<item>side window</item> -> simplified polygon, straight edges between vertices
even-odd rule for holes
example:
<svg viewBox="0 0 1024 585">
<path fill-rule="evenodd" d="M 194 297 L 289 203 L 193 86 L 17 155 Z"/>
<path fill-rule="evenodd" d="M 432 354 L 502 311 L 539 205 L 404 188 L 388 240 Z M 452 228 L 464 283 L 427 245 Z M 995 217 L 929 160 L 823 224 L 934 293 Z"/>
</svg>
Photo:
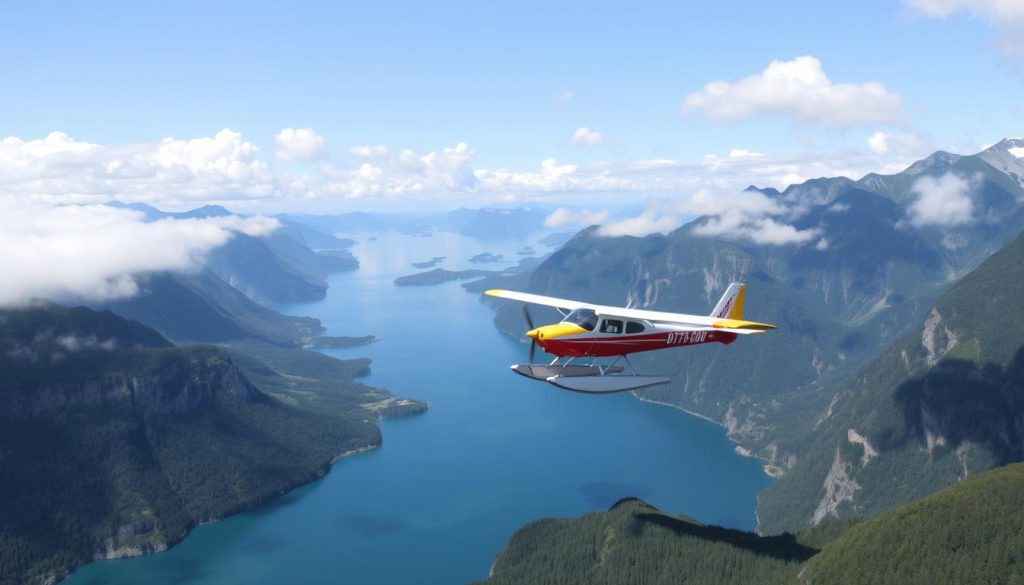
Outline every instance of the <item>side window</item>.
<svg viewBox="0 0 1024 585">
<path fill-rule="evenodd" d="M 626 333 L 631 334 L 640 333 L 644 331 L 645 327 L 640 323 L 632 321 L 628 321 L 626 325 Z"/>
<path fill-rule="evenodd" d="M 600 332 L 606 333 L 619 334 L 623 332 L 623 322 L 619 320 L 610 319 L 606 319 L 602 321 Z"/>
</svg>

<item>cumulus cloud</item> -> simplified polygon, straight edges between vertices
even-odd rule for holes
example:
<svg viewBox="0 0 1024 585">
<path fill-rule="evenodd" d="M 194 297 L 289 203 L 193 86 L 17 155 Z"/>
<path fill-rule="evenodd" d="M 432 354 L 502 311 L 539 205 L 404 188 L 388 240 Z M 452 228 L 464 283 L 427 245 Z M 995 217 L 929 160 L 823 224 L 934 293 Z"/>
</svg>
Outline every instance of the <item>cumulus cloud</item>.
<svg viewBox="0 0 1024 585">
<path fill-rule="evenodd" d="M 904 0 L 905 4 L 915 11 L 931 17 L 946 18 L 958 13 L 964 12 L 975 18 L 985 20 L 997 29 L 999 46 L 1006 54 L 1017 57 L 1024 57 L 1024 4 L 1018 0 Z"/>
<path fill-rule="evenodd" d="M 733 149 L 729 151 L 728 157 L 733 158 L 739 158 L 762 157 L 765 155 L 763 153 L 755 152 L 744 149 Z"/>
<path fill-rule="evenodd" d="M 974 220 L 974 207 L 971 195 L 976 187 L 976 181 L 951 172 L 937 177 L 924 176 L 920 178 L 913 184 L 912 191 L 918 195 L 908 208 L 910 223 L 916 227 L 933 226 L 942 226 L 947 227 L 968 224 Z"/>
<path fill-rule="evenodd" d="M 856 179 L 871 171 L 894 170 L 887 165 L 911 150 L 899 135 L 880 138 L 888 154 L 874 154 L 866 150 L 818 151 L 786 155 L 765 154 L 739 147 L 694 163 L 658 159 L 574 164 L 547 157 L 534 168 L 478 167 L 474 150 L 465 143 L 425 152 L 374 145 L 357 145 L 304 173 L 275 169 L 258 157 L 258 149 L 239 134 L 227 128 L 210 137 L 187 139 L 168 138 L 156 143 L 110 146 L 77 140 L 59 131 L 33 141 L 12 137 L 0 140 L 0 197 L 51 203 L 102 203 L 113 199 L 176 206 L 202 201 L 251 201 L 272 198 L 301 199 L 362 198 L 453 199 L 488 201 L 526 200 L 555 196 L 568 205 L 574 196 L 592 206 L 595 193 L 616 197 L 628 193 L 660 194 L 709 190 L 717 192 L 739 191 L 751 184 L 780 188 L 815 177 L 841 175 Z"/>
<path fill-rule="evenodd" d="M 232 216 L 193 219 L 166 219 L 147 223 L 139 212 L 99 205 L 77 206 L 54 206 L 43 204 L 16 204 L 9 201 L 0 204 L 0 247 L 4 252 L 0 257 L 0 305 L 20 304 L 35 298 L 61 299 L 66 298 L 107 299 L 131 296 L 138 291 L 134 276 L 155 271 L 180 271 L 194 269 L 201 265 L 207 252 L 223 244 L 236 234 L 264 235 L 279 226 L 276 220 L 263 217 L 244 218 Z"/>
<path fill-rule="evenodd" d="M 820 60 L 812 56 L 802 56 L 790 61 L 774 61 L 762 72 L 734 82 L 716 81 L 708 84 L 701 90 L 685 97 L 681 107 L 685 113 L 699 111 L 712 120 L 734 120 L 761 115 L 780 115 L 804 122 L 837 126 L 850 126 L 875 123 L 897 122 L 900 118 L 900 96 L 889 91 L 885 85 L 877 82 L 855 83 L 836 83 L 830 80 L 822 69 Z"/>
<path fill-rule="evenodd" d="M 441 196 L 475 191 L 477 181 L 472 165 L 475 154 L 466 143 L 459 143 L 455 146 L 423 154 L 407 149 L 394 153 L 384 146 L 362 146 L 350 148 L 350 153 L 362 162 L 355 168 L 345 168 L 329 165 L 323 169 L 329 180 L 324 191 L 352 198 L 387 197 L 399 197 L 420 195 Z"/>
<path fill-rule="evenodd" d="M 872 134 L 867 140 L 870 150 L 877 155 L 888 156 L 903 160 L 920 158 L 928 155 L 933 149 L 930 143 L 921 137 L 911 133 L 893 134 L 877 131 Z"/>
<path fill-rule="evenodd" d="M 105 146 L 76 140 L 61 132 L 54 132 L 41 139 L 23 140 L 17 137 L 0 139 L 0 194 L 50 202 L 101 202 L 114 198 L 136 201 L 190 201 L 206 199 L 262 198 L 275 194 L 275 180 L 266 163 L 256 158 L 257 148 L 232 130 L 224 129 L 212 136 L 185 140 L 166 138 L 157 143 L 122 146 Z"/>
<path fill-rule="evenodd" d="M 640 237 L 654 233 L 666 233 L 679 227 L 681 223 L 680 219 L 677 215 L 670 213 L 663 213 L 653 210 L 647 210 L 637 216 L 603 225 L 598 229 L 598 235 L 610 237 L 623 236 L 631 236 Z"/>
<path fill-rule="evenodd" d="M 310 161 L 322 158 L 324 154 L 325 140 L 311 128 L 285 128 L 280 131 L 274 139 L 277 146 L 276 157 L 283 162 L 298 161 Z"/>
<path fill-rule="evenodd" d="M 604 136 L 599 132 L 590 129 L 586 127 L 578 127 L 575 131 L 571 139 L 570 144 L 574 146 L 594 146 L 602 144 L 604 141 Z"/>
<path fill-rule="evenodd" d="M 565 208 L 558 208 L 544 219 L 544 226 L 548 228 L 559 228 L 567 226 L 587 226 L 604 223 L 608 219 L 609 215 L 607 211 L 576 210 L 572 210 Z"/>
<path fill-rule="evenodd" d="M 695 234 L 737 240 L 747 240 L 764 245 L 779 245 L 802 244 L 818 238 L 822 232 L 817 229 L 799 229 L 787 222 L 804 212 L 801 208 L 755 191 L 746 191 L 735 193 L 715 194 L 704 189 L 691 196 L 672 201 L 651 202 L 645 211 L 636 217 L 604 225 L 599 229 L 599 234 L 608 236 L 623 235 L 641 236 L 656 232 L 664 233 L 677 228 L 690 218 L 700 217 L 693 229 Z"/>
</svg>

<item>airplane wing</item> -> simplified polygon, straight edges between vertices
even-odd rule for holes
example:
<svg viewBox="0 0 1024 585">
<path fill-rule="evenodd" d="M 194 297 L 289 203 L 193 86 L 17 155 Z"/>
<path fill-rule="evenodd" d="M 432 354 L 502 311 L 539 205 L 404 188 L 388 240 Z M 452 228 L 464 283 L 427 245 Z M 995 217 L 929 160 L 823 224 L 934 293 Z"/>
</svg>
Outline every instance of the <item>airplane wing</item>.
<svg viewBox="0 0 1024 585">
<path fill-rule="evenodd" d="M 604 306 L 589 305 L 599 316 L 606 317 L 617 317 L 627 319 L 645 320 L 654 323 L 670 324 L 690 326 L 708 327 L 716 329 L 725 329 L 738 334 L 759 334 L 771 329 L 778 328 L 774 325 L 737 319 L 732 319 L 695 315 Z"/>
<path fill-rule="evenodd" d="M 590 308 L 603 317 L 616 317 L 626 319 L 646 320 L 650 322 L 702 328 L 723 329 L 740 334 L 760 334 L 770 329 L 776 329 L 774 325 L 743 320 L 665 312 L 597 305 L 578 301 L 499 289 L 490 289 L 483 293 L 489 296 L 553 307 L 570 311 L 580 308 Z"/>
<path fill-rule="evenodd" d="M 492 297 L 501 298 L 563 309 L 570 311 L 580 308 L 588 307 L 593 308 L 594 306 L 587 303 L 576 301 L 520 292 L 497 289 L 486 290 L 484 294 Z"/>
</svg>

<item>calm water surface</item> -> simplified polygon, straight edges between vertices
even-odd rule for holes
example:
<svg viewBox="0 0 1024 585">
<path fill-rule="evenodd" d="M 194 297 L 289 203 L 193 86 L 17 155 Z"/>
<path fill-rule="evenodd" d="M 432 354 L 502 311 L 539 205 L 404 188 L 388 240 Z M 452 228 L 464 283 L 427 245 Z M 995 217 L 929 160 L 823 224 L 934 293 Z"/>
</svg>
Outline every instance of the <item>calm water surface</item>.
<svg viewBox="0 0 1024 585">
<path fill-rule="evenodd" d="M 362 381 L 433 404 L 425 415 L 382 422 L 383 448 L 341 460 L 324 479 L 294 491 L 268 505 L 198 529 L 171 551 L 139 558 L 96 562 L 74 573 L 68 584 L 188 583 L 211 584 L 255 583 L 456 584 L 486 577 L 491 562 L 513 532 L 527 521 L 545 516 L 565 517 L 606 508 L 623 496 L 638 496 L 667 511 L 733 527 L 754 528 L 755 494 L 769 482 L 756 460 L 737 456 L 721 427 L 675 410 L 638 401 L 627 394 L 591 396 L 561 391 L 510 373 L 509 364 L 526 359 L 527 346 L 499 334 L 492 324 L 493 312 L 457 283 L 425 287 L 393 287 L 394 277 L 418 271 L 409 263 L 446 255 L 448 269 L 502 267 L 512 264 L 472 265 L 465 260 L 484 250 L 514 259 L 523 242 L 484 243 L 447 234 L 424 237 L 380 233 L 374 241 L 363 235 L 354 250 L 362 265 L 359 271 L 333 276 L 325 301 L 277 308 L 286 312 L 319 317 L 332 335 L 376 334 L 381 340 L 368 346 L 327 351 L 336 357 L 372 357 L 372 374 Z"/>
</svg>

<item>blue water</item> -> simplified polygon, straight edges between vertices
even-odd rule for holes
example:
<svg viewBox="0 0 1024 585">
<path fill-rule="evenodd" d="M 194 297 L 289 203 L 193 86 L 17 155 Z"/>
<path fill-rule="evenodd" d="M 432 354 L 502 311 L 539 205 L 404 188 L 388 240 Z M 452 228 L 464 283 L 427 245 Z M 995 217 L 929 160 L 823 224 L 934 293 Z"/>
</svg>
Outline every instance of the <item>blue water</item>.
<svg viewBox="0 0 1024 585">
<path fill-rule="evenodd" d="M 384 445 L 380 449 L 340 460 L 324 479 L 294 491 L 264 507 L 194 530 L 188 538 L 167 552 L 133 559 L 96 562 L 78 571 L 67 581 L 72 584 L 183 583 L 220 584 L 245 583 L 457 584 L 486 577 L 491 562 L 514 531 L 528 521 L 546 516 L 566 517 L 606 508 L 623 496 L 639 496 L 666 511 L 732 527 L 754 528 L 755 494 L 769 483 L 756 460 L 737 456 L 721 427 L 674 409 L 643 403 L 628 394 L 598 396 L 570 393 L 514 375 L 507 366 L 526 359 L 527 346 L 502 335 L 492 325 L 493 312 L 456 283 L 425 287 L 393 287 L 392 278 L 415 271 L 408 263 L 447 255 L 444 268 L 503 267 L 511 264 L 471 265 L 464 260 L 484 250 L 514 258 L 523 241 L 497 245 L 441 234 L 431 238 L 384 234 L 369 242 L 364 236 L 354 250 L 362 265 L 359 271 L 333 276 L 325 301 L 278 308 L 290 313 L 317 316 L 334 335 L 378 334 L 380 340 L 368 346 L 328 351 L 339 357 L 371 357 L 373 373 L 363 381 L 432 403 L 427 414 L 382 422 Z"/>
</svg>

